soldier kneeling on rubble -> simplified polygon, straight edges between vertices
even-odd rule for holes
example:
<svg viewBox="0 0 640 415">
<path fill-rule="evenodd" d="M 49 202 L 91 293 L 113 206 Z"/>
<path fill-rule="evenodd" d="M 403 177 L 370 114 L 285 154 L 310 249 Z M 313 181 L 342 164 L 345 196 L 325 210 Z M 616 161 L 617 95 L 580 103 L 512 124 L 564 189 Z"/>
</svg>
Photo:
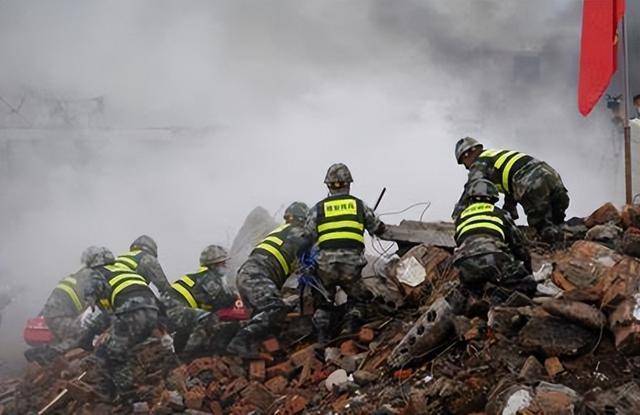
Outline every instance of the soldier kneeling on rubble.
<svg viewBox="0 0 640 415">
<path fill-rule="evenodd" d="M 236 279 L 236 283 L 243 302 L 251 308 L 253 315 L 247 326 L 242 329 L 232 340 L 227 349 L 229 353 L 247 358 L 256 357 L 258 345 L 271 334 L 276 334 L 282 328 L 287 314 L 287 307 L 282 298 L 280 290 L 287 279 L 295 269 L 298 259 L 312 246 L 312 241 L 304 229 L 304 225 L 308 211 L 307 205 L 300 202 L 294 202 L 285 210 L 284 217 L 285 223 L 274 230 L 256 246 L 240 269 Z"/>
<path fill-rule="evenodd" d="M 88 329 L 82 343 L 85 349 L 92 349 L 91 341 L 96 333 L 102 333 L 111 323 L 111 330 L 105 342 L 99 345 L 94 353 L 103 381 L 101 392 L 111 399 L 116 392 L 124 402 L 134 402 L 136 398 L 133 382 L 134 357 L 132 353 L 133 347 L 144 342 L 158 325 L 158 301 L 153 292 L 149 287 L 144 277 L 134 273 L 128 268 L 115 263 L 115 258 L 112 252 L 106 248 L 101 248 L 95 259 L 93 271 L 85 295 L 91 306 L 97 305 L 109 318 L 94 319 Z"/>
<path fill-rule="evenodd" d="M 81 258 L 82 268 L 76 272 L 62 279 L 54 289 L 48 298 L 41 314 L 45 319 L 46 323 L 54 338 L 51 346 L 62 352 L 74 347 L 77 343 L 81 330 L 81 316 L 87 307 L 84 292 L 92 272 L 92 267 L 95 267 L 99 248 L 95 246 L 91 246 L 83 251 Z"/>
<path fill-rule="evenodd" d="M 470 184 L 467 190 L 468 204 L 456 219 L 455 224 L 456 229 L 455 238 L 457 247 L 454 253 L 454 265 L 459 269 L 461 283 L 471 291 L 481 295 L 489 282 L 507 291 L 519 291 L 527 295 L 533 295 L 536 285 L 531 275 L 531 260 L 524 237 L 508 214 L 494 205 L 499 200 L 498 189 L 489 180 L 479 179 Z"/>
<path fill-rule="evenodd" d="M 505 195 L 504 210 L 510 213 L 513 219 L 517 219 L 517 203 L 521 204 L 525 212 L 529 226 L 535 228 L 544 240 L 551 242 L 559 239 L 562 235 L 559 226 L 564 222 L 566 210 L 570 202 L 568 194 L 559 174 L 549 165 L 528 155 L 516 151 L 484 149 L 483 145 L 471 137 L 465 137 L 458 141 L 455 148 L 455 154 L 458 164 L 463 164 L 469 172 L 465 189 L 454 209 L 452 217 L 457 217 L 462 209 L 468 204 L 469 186 L 479 179 L 485 179 L 490 181 Z"/>
<path fill-rule="evenodd" d="M 169 321 L 170 330 L 175 331 L 174 338 L 174 345 L 176 352 L 191 353 L 201 351 L 224 351 L 226 344 L 221 344 L 229 338 L 229 332 L 221 333 L 221 323 L 214 311 L 232 306 L 237 298 L 226 284 L 226 264 L 229 259 L 227 251 L 222 247 L 215 245 L 210 245 L 203 250 L 200 256 L 200 269 L 197 273 L 186 274 L 172 284 L 170 290 L 162 298 Z M 224 323 L 226 327 L 236 326 L 231 335 L 238 329 L 237 324 L 229 323 Z"/>
</svg>

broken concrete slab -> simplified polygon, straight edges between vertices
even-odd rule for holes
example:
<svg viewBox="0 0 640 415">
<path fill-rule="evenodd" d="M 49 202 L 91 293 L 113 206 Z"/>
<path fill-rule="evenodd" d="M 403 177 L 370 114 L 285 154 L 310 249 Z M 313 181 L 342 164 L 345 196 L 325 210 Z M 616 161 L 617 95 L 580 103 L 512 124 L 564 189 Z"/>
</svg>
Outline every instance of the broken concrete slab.
<svg viewBox="0 0 640 415">
<path fill-rule="evenodd" d="M 530 352 L 542 352 L 549 356 L 575 356 L 587 351 L 587 349 L 597 340 L 591 331 L 578 325 L 556 317 L 534 317 L 528 321 L 519 333 L 519 343 L 526 350 Z"/>
<path fill-rule="evenodd" d="M 580 325 L 593 330 L 600 330 L 606 327 L 607 323 L 607 318 L 600 310 L 590 305 L 581 302 L 562 299 L 551 299 L 543 304 L 542 308 L 550 314 L 559 317 L 563 318 Z"/>
<path fill-rule="evenodd" d="M 384 240 L 393 241 L 402 244 L 423 244 L 448 248 L 453 248 L 456 246 L 454 238 L 455 230 L 454 224 L 449 222 L 424 222 L 408 220 L 402 220 L 399 225 L 386 225 L 384 233 L 379 237 Z"/>
<path fill-rule="evenodd" d="M 434 350 L 453 335 L 452 309 L 448 302 L 442 298 L 438 298 L 417 321 L 396 347 L 393 350 L 388 360 L 389 365 L 393 367 L 402 367 L 414 359 L 422 356 Z"/>
</svg>

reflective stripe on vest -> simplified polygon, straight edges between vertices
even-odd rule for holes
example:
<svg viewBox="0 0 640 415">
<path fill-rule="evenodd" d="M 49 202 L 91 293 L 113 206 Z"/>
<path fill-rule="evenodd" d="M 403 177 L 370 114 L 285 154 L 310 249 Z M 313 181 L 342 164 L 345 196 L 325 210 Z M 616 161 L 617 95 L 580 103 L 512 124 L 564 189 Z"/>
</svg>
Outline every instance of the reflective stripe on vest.
<svg viewBox="0 0 640 415">
<path fill-rule="evenodd" d="M 65 277 L 55 288 L 64 292 L 70 299 L 76 309 L 80 314 L 84 309 L 83 303 L 80 298 L 76 291 L 77 285 L 77 280 L 72 277 Z"/>
<path fill-rule="evenodd" d="M 114 305 L 117 297 L 122 291 L 129 287 L 140 285 L 147 287 L 148 285 L 143 276 L 130 272 L 129 268 L 124 271 L 122 265 L 118 264 L 104 266 L 104 268 L 113 273 L 108 282 L 111 289 L 110 304 Z"/>
<path fill-rule="evenodd" d="M 115 263 L 117 265 L 121 265 L 126 267 L 132 271 L 136 271 L 138 266 L 138 262 L 136 256 L 142 252 L 141 250 L 132 250 L 117 257 Z"/>
<path fill-rule="evenodd" d="M 532 158 L 524 153 L 520 153 L 516 151 L 500 150 L 485 150 L 480 154 L 479 158 L 488 158 L 493 159 L 493 165 L 498 173 L 497 177 L 492 178 L 492 181 L 498 186 L 499 190 L 505 193 L 509 193 L 514 174 L 525 164 Z"/>
<path fill-rule="evenodd" d="M 197 278 L 200 273 L 207 271 L 208 267 L 201 267 L 197 274 L 184 275 L 179 279 L 170 285 L 174 289 L 182 296 L 191 308 L 199 308 L 205 310 L 210 310 L 213 308 L 212 305 L 206 304 L 198 304 L 197 300 L 191 290 L 196 284 L 195 278 Z"/>
<path fill-rule="evenodd" d="M 255 249 L 266 251 L 276 259 L 280 265 L 284 275 L 289 275 L 291 268 L 291 264 L 284 254 L 280 249 L 284 242 L 280 234 L 283 231 L 287 229 L 290 225 L 285 223 L 274 230 L 257 245 Z"/>
<path fill-rule="evenodd" d="M 475 203 L 466 208 L 462 213 L 456 222 L 456 230 L 455 239 L 459 245 L 467 236 L 480 234 L 493 236 L 505 240 L 505 233 L 504 222 L 502 218 L 499 214 L 495 213 L 495 206 L 485 203 Z"/>
<path fill-rule="evenodd" d="M 323 249 L 334 249 L 338 248 L 355 249 L 360 249 L 364 247 L 364 208 L 362 202 L 352 196 L 347 195 L 345 196 L 331 196 L 320 203 L 318 209 L 318 220 L 317 227 L 319 248 Z"/>
</svg>

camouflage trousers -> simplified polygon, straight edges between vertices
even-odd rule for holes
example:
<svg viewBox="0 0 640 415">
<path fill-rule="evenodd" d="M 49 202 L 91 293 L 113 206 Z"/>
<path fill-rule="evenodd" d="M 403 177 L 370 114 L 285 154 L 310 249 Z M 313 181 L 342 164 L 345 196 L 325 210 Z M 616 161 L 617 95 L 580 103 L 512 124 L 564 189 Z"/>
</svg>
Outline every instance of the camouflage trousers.
<svg viewBox="0 0 640 415">
<path fill-rule="evenodd" d="M 166 311 L 171 331 L 175 332 L 174 337 L 174 348 L 177 353 L 197 353 L 201 352 L 222 353 L 226 348 L 229 342 L 239 329 L 239 323 L 235 322 L 222 322 L 215 313 L 188 307 L 182 304 L 174 304 L 173 306 L 167 307 Z"/>
<path fill-rule="evenodd" d="M 525 212 L 529 226 L 534 227 L 540 234 L 546 229 L 563 223 L 565 219 L 565 214 L 570 202 L 568 193 L 558 173 L 546 163 L 542 162 L 530 168 L 516 174 L 513 185 L 515 198 L 522 206 Z"/>
<path fill-rule="evenodd" d="M 354 256 L 353 260 L 343 262 L 329 259 L 318 261 L 317 274 L 328 294 L 328 300 L 314 290 L 314 297 L 315 311 L 312 320 L 320 338 L 333 334 L 330 327 L 341 327 L 344 323 L 348 324 L 347 330 L 355 330 L 365 316 L 366 304 L 366 298 L 364 286 L 361 281 L 361 273 L 366 263 L 360 256 Z M 344 314 L 334 307 L 333 303 L 338 285 L 347 295 L 347 302 L 344 307 Z"/>
<path fill-rule="evenodd" d="M 81 325 L 80 316 L 59 316 L 57 317 L 45 317 L 46 324 L 54 337 L 54 342 L 50 345 L 63 352 L 72 348 L 77 344 L 78 339 L 82 332 Z"/>
<path fill-rule="evenodd" d="M 507 292 L 518 291 L 528 295 L 534 294 L 536 285 L 535 282 L 526 269 L 524 263 L 503 252 L 497 253 L 490 253 L 460 258 L 454 264 L 458 269 L 460 273 L 460 281 L 469 291 L 481 295 L 488 283 L 495 286 L 502 288 Z"/>
<path fill-rule="evenodd" d="M 117 313 L 112 320 L 112 331 L 106 342 L 96 352 L 102 359 L 102 371 L 113 385 L 117 393 L 121 395 L 134 392 L 133 372 L 135 364 L 132 348 L 146 340 L 157 326 L 158 320 L 158 310 L 150 308 L 139 308 L 134 310 Z"/>
<path fill-rule="evenodd" d="M 251 333 L 251 336 L 258 342 L 274 332 L 281 330 L 286 317 L 287 308 L 283 300 L 279 289 L 263 267 L 253 263 L 247 263 L 241 268 L 236 280 L 236 284 L 240 295 L 244 303 L 249 306 L 252 310 L 253 315 L 247 326 L 240 331 L 244 333 Z"/>
</svg>

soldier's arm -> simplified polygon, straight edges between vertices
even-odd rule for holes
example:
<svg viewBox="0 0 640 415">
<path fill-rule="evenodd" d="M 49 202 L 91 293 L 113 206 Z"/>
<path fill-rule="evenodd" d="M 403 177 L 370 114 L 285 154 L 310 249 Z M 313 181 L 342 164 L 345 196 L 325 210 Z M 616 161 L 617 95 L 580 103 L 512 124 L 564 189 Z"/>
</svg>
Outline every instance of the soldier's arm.
<svg viewBox="0 0 640 415">
<path fill-rule="evenodd" d="M 507 232 L 506 236 L 506 240 L 515 258 L 522 261 L 529 272 L 531 272 L 531 257 L 528 248 L 528 244 L 524 235 L 509 216 L 504 214 L 505 228 Z"/>
<path fill-rule="evenodd" d="M 492 166 L 483 160 L 478 160 L 469 169 L 467 181 L 464 186 L 464 189 L 458 201 L 454 207 L 451 217 L 455 220 L 462 211 L 463 211 L 467 204 L 468 190 L 470 185 L 475 181 L 479 179 L 490 179 Z"/>
<path fill-rule="evenodd" d="M 164 272 L 157 258 L 151 255 L 144 255 L 138 266 L 138 273 L 142 275 L 155 285 L 158 290 L 161 294 L 167 292 L 170 287 L 170 285 Z"/>
<path fill-rule="evenodd" d="M 384 224 L 370 207 L 363 203 L 364 207 L 365 221 L 365 227 L 370 235 L 379 235 L 383 233 L 385 226 Z"/>
<path fill-rule="evenodd" d="M 315 206 L 309 211 L 305 225 L 305 230 L 309 238 L 313 241 L 317 240 L 318 235 L 317 234 L 317 209 Z"/>
<path fill-rule="evenodd" d="M 225 282 L 222 276 L 218 278 L 207 278 L 202 287 L 209 297 L 210 298 L 210 302 L 217 309 L 225 308 L 233 306 L 237 297 L 231 290 Z"/>
</svg>

